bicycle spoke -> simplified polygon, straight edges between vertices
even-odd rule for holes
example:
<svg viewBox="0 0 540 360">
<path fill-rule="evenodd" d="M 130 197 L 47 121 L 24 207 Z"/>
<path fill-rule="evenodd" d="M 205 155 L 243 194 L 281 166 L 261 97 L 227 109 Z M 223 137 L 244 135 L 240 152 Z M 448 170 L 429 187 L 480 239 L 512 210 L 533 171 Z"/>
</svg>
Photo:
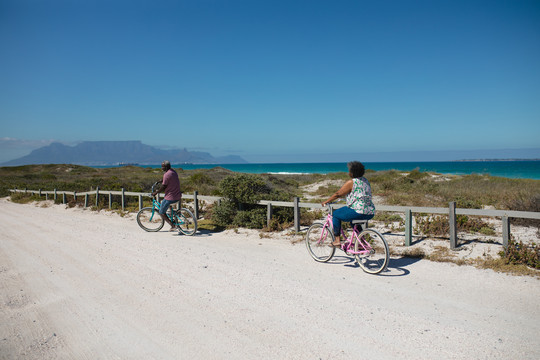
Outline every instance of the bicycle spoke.
<svg viewBox="0 0 540 360">
<path fill-rule="evenodd" d="M 181 208 L 175 212 L 175 224 L 179 229 L 182 233 L 189 236 L 194 235 L 197 230 L 197 221 L 191 211 L 185 208 Z"/>
<path fill-rule="evenodd" d="M 356 237 L 354 246 L 355 252 L 355 256 L 359 265 L 360 265 L 365 272 L 373 274 L 381 273 L 387 266 L 389 258 L 389 250 L 385 239 L 380 233 L 373 229 L 366 229 L 361 234 Z"/>
<path fill-rule="evenodd" d="M 164 221 L 159 214 L 157 209 L 151 207 L 147 207 L 142 209 L 138 212 L 136 219 L 140 227 L 146 231 L 151 232 L 156 232 L 160 230 L 164 225 Z"/>
<path fill-rule="evenodd" d="M 335 248 L 328 245 L 334 242 L 334 237 L 332 231 L 328 227 L 324 227 L 322 223 L 314 223 L 308 230 L 305 241 L 308 251 L 314 260 L 321 262 L 326 262 L 330 260 L 333 256 L 335 252 Z"/>
</svg>

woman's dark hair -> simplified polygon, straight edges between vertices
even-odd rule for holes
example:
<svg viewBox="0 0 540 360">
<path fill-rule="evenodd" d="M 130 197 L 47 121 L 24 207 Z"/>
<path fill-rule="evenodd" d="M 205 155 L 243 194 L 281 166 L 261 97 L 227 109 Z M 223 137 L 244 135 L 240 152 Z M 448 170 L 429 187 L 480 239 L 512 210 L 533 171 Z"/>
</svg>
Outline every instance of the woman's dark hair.
<svg viewBox="0 0 540 360">
<path fill-rule="evenodd" d="M 359 178 L 363 176 L 365 172 L 365 168 L 363 164 L 357 161 L 352 161 L 347 164 L 348 167 L 351 174 L 353 178 Z"/>
</svg>

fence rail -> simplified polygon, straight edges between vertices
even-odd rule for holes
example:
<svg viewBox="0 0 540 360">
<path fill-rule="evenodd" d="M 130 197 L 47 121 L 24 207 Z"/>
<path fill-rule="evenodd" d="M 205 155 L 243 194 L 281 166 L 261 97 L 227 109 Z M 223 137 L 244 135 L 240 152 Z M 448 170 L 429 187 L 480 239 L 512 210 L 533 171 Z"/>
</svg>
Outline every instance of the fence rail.
<svg viewBox="0 0 540 360">
<path fill-rule="evenodd" d="M 510 218 L 540 219 L 540 212 L 534 212 L 502 210 L 464 209 L 456 208 L 456 202 L 450 202 L 448 208 L 377 205 L 377 211 L 403 213 L 405 218 L 405 245 L 410 246 L 412 242 L 412 220 L 413 214 L 437 214 L 448 215 L 450 232 L 450 248 L 455 249 L 458 245 L 456 215 L 466 215 L 488 217 L 501 217 L 502 227 L 503 246 L 507 248 L 510 237 Z M 52 190 L 54 191 L 11 189 L 10 192 L 29 193 L 47 197 L 52 194 L 56 201 L 61 194 L 64 205 L 67 201 L 66 195 L 72 196 L 76 200 L 78 196 L 85 196 L 84 206 L 89 207 L 89 196 L 95 196 L 95 206 L 99 206 L 99 197 L 109 195 L 109 208 L 112 208 L 112 196 L 121 196 L 121 208 L 125 211 L 125 196 L 136 196 L 139 200 L 139 209 L 143 208 L 143 198 L 152 194 L 145 192 L 133 192 L 104 190 L 98 189 L 84 192 Z M 267 222 L 270 223 L 274 206 L 294 208 L 294 226 L 296 231 L 300 232 L 300 208 L 319 209 L 323 208 L 321 204 L 300 202 L 298 197 L 292 202 L 266 200 L 258 201 L 258 205 L 267 206 Z M 193 200 L 195 217 L 199 219 L 199 201 L 206 201 L 212 203 L 221 201 L 223 197 L 199 195 L 196 190 L 192 195 L 183 193 L 182 198 Z M 332 208 L 338 208 L 345 205 L 335 204 Z"/>
</svg>

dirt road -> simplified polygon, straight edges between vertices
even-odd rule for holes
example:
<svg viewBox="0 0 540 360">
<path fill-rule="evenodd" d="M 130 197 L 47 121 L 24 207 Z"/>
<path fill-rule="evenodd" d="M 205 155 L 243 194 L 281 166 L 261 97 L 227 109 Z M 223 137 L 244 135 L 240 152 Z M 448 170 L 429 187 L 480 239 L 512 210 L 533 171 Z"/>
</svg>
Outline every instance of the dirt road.
<svg viewBox="0 0 540 360">
<path fill-rule="evenodd" d="M 121 217 L 115 214 L 54 206 L 19 205 L 0 199 L 0 359 L 421 359 L 540 359 L 540 280 L 528 277 L 516 277 L 466 266 L 393 258 L 387 272 L 380 276 L 364 274 L 351 259 L 339 255 L 331 265 L 313 262 L 302 244 L 292 245 L 287 239 L 262 239 L 253 231 L 227 232 L 186 237 L 167 232 L 147 233 L 140 229 L 133 217 Z"/>
</svg>

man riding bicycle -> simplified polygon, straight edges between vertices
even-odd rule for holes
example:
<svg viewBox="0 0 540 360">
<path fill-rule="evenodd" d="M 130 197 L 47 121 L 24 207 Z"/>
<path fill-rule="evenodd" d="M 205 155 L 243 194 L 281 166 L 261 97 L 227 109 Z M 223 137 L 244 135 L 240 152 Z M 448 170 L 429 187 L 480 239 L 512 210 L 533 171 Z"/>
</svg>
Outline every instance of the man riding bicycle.
<svg viewBox="0 0 540 360">
<path fill-rule="evenodd" d="M 180 184 L 179 180 L 178 175 L 175 170 L 172 169 L 169 161 L 162 161 L 161 167 L 164 172 L 163 177 L 160 188 L 152 193 L 152 197 L 164 191 L 165 196 L 161 204 L 159 213 L 162 219 L 168 223 L 171 227 L 170 231 L 175 231 L 177 230 L 168 217 L 167 218 L 166 212 L 171 204 L 176 203 L 181 200 L 182 194 L 180 188 Z"/>
</svg>

